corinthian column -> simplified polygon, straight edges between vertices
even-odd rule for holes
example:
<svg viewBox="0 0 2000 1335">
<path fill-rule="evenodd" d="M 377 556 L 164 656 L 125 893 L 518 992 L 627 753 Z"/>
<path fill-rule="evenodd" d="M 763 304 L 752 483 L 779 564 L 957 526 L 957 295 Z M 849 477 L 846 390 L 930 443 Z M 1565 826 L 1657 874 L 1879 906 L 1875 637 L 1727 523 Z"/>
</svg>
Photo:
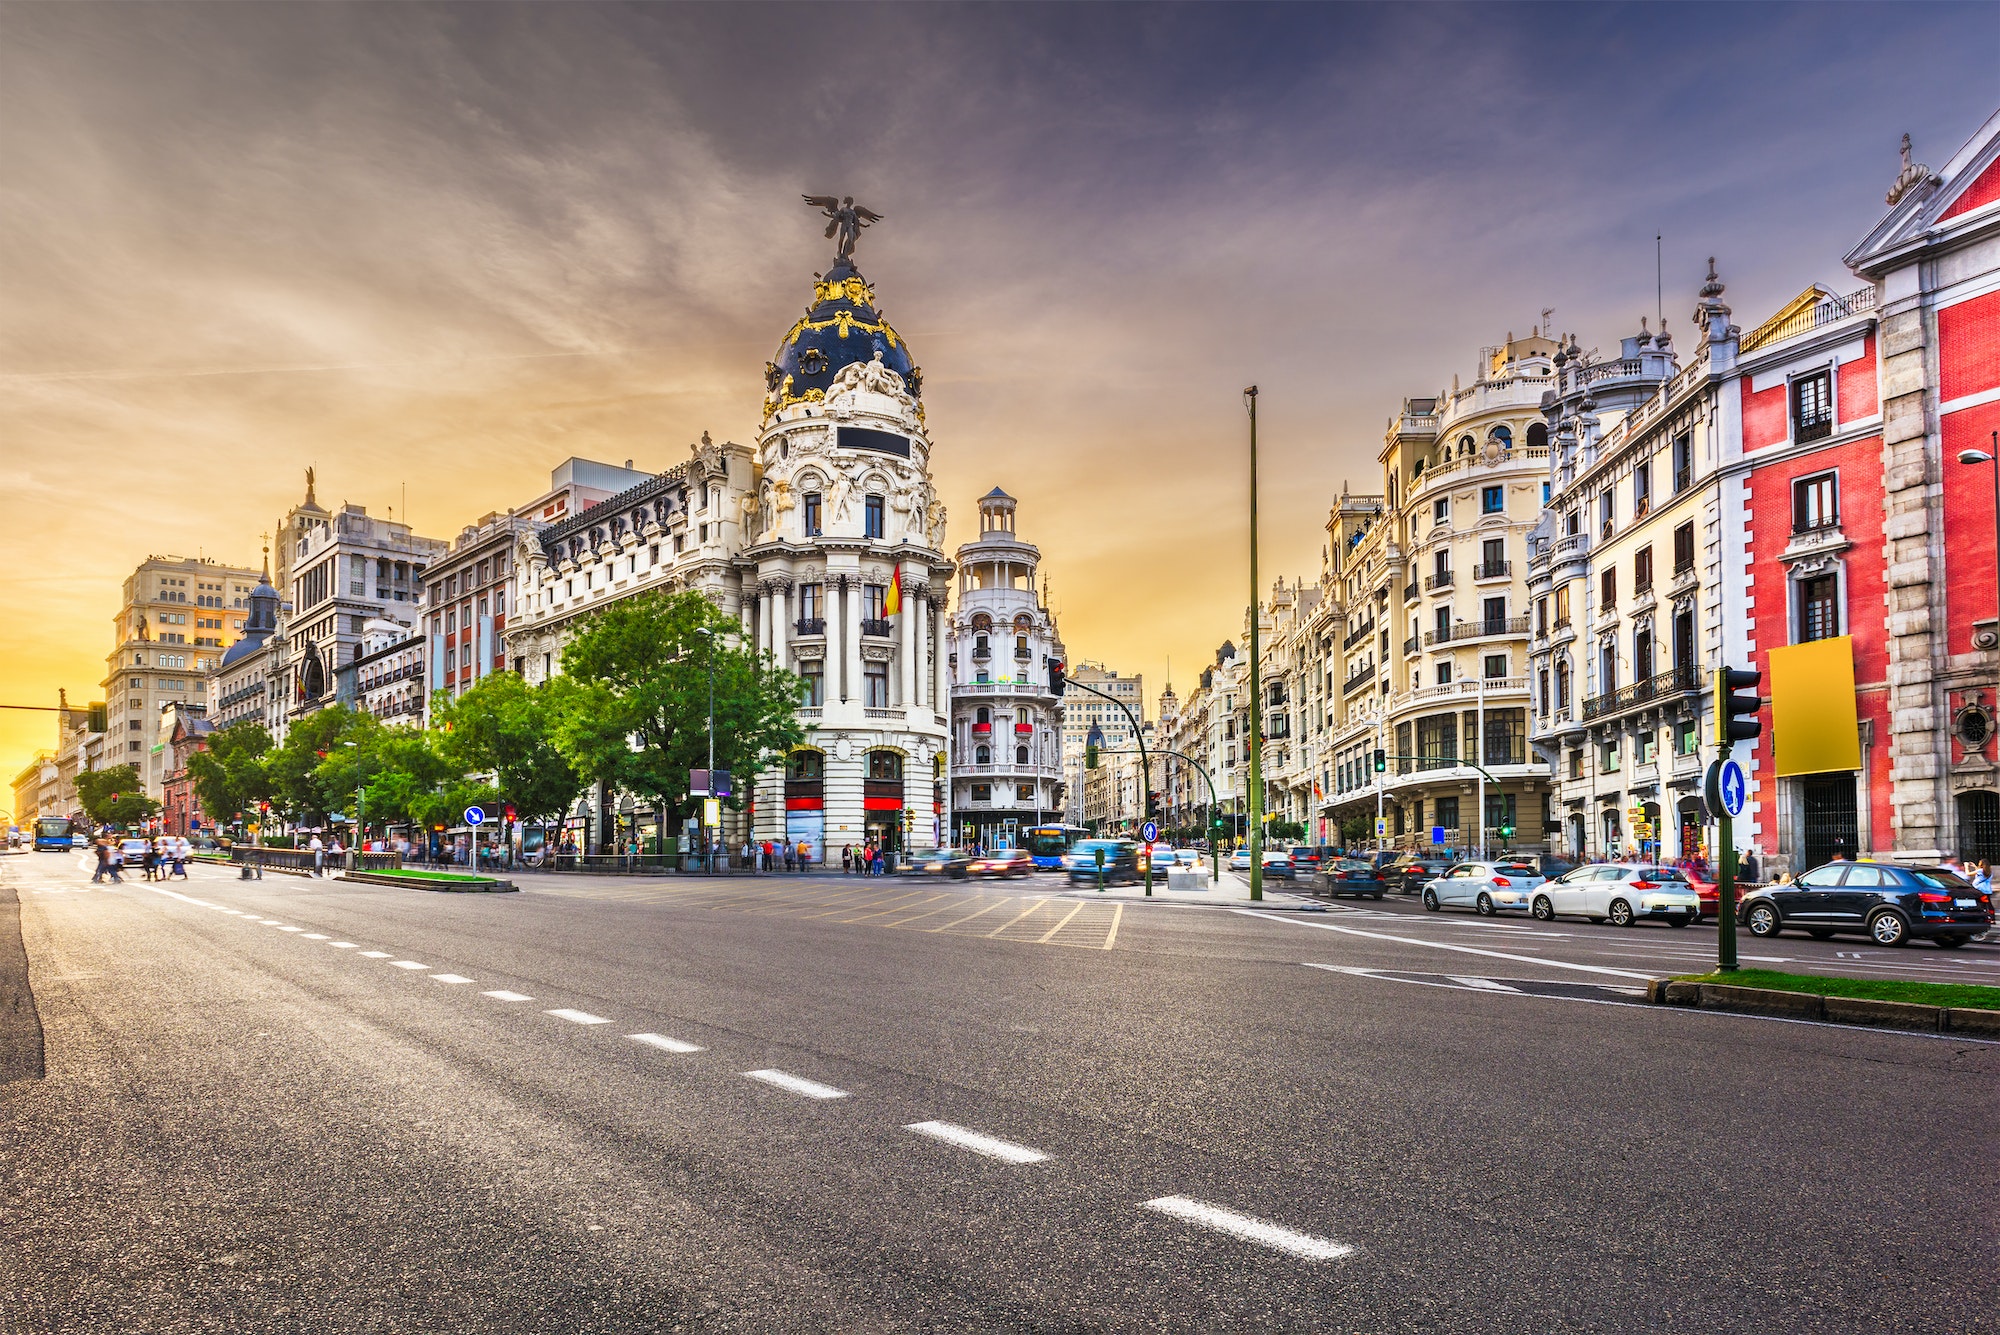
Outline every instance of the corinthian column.
<svg viewBox="0 0 2000 1335">
<path fill-rule="evenodd" d="M 900 611 L 902 624 L 899 628 L 899 703 L 906 711 L 919 703 L 916 692 L 918 679 L 916 665 L 921 644 L 923 597 L 906 600 Z"/>
</svg>

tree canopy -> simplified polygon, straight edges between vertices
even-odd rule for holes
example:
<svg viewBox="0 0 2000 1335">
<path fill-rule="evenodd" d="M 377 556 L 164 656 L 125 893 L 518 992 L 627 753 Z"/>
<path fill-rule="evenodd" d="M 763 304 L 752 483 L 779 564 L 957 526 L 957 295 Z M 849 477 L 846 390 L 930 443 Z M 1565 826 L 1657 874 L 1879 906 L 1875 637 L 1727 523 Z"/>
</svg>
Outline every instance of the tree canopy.
<svg viewBox="0 0 2000 1335">
<path fill-rule="evenodd" d="M 212 822 L 227 822 L 270 796 L 270 783 L 263 761 L 273 745 L 268 731 L 259 723 L 246 719 L 208 734 L 204 748 L 189 755 L 187 769 L 199 803 Z"/>
<path fill-rule="evenodd" d="M 76 777 L 76 788 L 86 816 L 96 825 L 133 826 L 148 820 L 160 810 L 160 803 L 146 795 L 136 765 L 127 764 L 94 771 L 80 771 Z"/>
</svg>

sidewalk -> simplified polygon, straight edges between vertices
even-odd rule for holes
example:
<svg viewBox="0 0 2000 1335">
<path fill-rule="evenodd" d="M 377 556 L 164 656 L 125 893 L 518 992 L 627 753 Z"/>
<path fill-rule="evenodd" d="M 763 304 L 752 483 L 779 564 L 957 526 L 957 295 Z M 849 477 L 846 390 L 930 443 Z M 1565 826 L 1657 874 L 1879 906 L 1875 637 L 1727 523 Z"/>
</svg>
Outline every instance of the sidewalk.
<svg viewBox="0 0 2000 1335">
<path fill-rule="evenodd" d="M 1081 899 L 1129 901 L 1231 907 L 1257 907 L 1261 909 L 1310 912 L 1325 911 L 1325 903 L 1294 891 L 1291 883 L 1280 880 L 1266 880 L 1262 902 L 1249 899 L 1248 877 L 1242 874 L 1223 871 L 1218 882 L 1208 883 L 1204 867 L 1204 891 L 1167 891 L 1163 879 L 1156 879 L 1152 895 L 1148 899 L 1143 883 L 1113 885 L 1100 892 L 1092 885 L 1065 886 L 1059 893 Z"/>
</svg>

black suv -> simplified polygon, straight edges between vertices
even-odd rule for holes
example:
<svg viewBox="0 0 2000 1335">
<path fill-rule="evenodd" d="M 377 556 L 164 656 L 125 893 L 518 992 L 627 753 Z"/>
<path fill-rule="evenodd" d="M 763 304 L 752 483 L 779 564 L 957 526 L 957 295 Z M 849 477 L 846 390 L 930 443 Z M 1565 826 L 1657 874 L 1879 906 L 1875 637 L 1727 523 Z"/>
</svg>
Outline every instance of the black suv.
<svg viewBox="0 0 2000 1335">
<path fill-rule="evenodd" d="M 1400 894 L 1411 895 L 1418 893 L 1426 883 L 1445 874 L 1455 865 L 1452 861 L 1441 858 L 1414 856 L 1405 856 L 1382 868 L 1380 873 L 1384 882 Z"/>
<path fill-rule="evenodd" d="M 1874 862 L 1833 862 L 1806 872 L 1791 883 L 1766 886 L 1743 897 L 1738 916 L 1754 937 L 1770 938 L 1787 929 L 1802 930 L 1821 940 L 1839 933 L 1867 934 L 1881 947 L 1901 946 L 1913 938 L 1934 940 L 1941 948 L 1958 948 L 1993 925 L 1991 898 L 1952 870 L 1936 867 L 1911 867 Z"/>
</svg>

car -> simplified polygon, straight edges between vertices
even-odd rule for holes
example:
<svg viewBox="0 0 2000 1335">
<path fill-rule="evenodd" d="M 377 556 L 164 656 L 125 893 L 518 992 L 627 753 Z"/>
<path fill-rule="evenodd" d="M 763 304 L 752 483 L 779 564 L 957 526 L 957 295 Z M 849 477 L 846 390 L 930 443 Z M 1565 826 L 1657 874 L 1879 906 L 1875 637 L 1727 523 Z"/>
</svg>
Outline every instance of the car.
<svg viewBox="0 0 2000 1335">
<path fill-rule="evenodd" d="M 966 849 L 953 847 L 941 847 L 917 857 L 911 869 L 921 875 L 937 876 L 950 879 L 965 879 L 969 876 L 971 859 Z"/>
<path fill-rule="evenodd" d="M 975 877 L 1026 877 L 1035 869 L 1032 857 L 1026 849 L 1015 848 L 999 850 L 971 858 L 967 866 L 968 875 Z"/>
<path fill-rule="evenodd" d="M 1671 927 L 1684 927 L 1697 918 L 1701 901 L 1682 871 L 1656 864 L 1604 863 L 1580 866 L 1536 888 L 1531 899 L 1531 913 L 1538 921 L 1551 921 L 1561 915 L 1583 916 L 1595 923 L 1608 922 L 1626 928 L 1644 920 L 1664 921 Z"/>
<path fill-rule="evenodd" d="M 1506 855 L 1495 860 L 1529 865 L 1535 873 L 1545 880 L 1553 880 L 1576 868 L 1579 864 L 1573 859 L 1550 853 L 1522 853 Z"/>
<path fill-rule="evenodd" d="M 1289 851 L 1295 871 L 1309 875 L 1316 873 L 1322 862 L 1321 850 L 1313 846 L 1292 846 Z"/>
<path fill-rule="evenodd" d="M 1181 864 L 1181 857 L 1178 851 L 1164 844 L 1155 844 L 1149 853 L 1142 844 L 1139 850 L 1138 861 L 1140 873 L 1144 875 L 1149 866 L 1156 877 L 1165 875 L 1170 869 Z"/>
<path fill-rule="evenodd" d="M 1385 883 L 1373 864 L 1366 860 L 1357 858 L 1329 859 L 1321 865 L 1318 875 L 1320 891 L 1331 897 L 1350 895 L 1381 900 L 1386 892 Z"/>
<path fill-rule="evenodd" d="M 1504 910 L 1528 910 L 1532 891 L 1544 881 L 1531 864 L 1519 861 L 1502 862 L 1466 862 L 1452 867 L 1446 874 L 1427 883 L 1423 891 L 1423 905 L 1426 910 L 1436 912 L 1447 906 L 1470 908 L 1482 916 L 1493 916 Z"/>
<path fill-rule="evenodd" d="M 1424 885 L 1449 871 L 1454 864 L 1446 859 L 1405 855 L 1381 869 L 1381 876 L 1385 883 L 1399 893 L 1407 895 L 1419 893 Z"/>
<path fill-rule="evenodd" d="M 1091 839 L 1079 841 L 1065 860 L 1065 869 L 1071 883 L 1097 883 L 1100 874 L 1099 853 L 1103 854 L 1101 869 L 1104 882 L 1135 881 L 1139 876 L 1139 845 L 1132 841 L 1119 839 Z"/>
<path fill-rule="evenodd" d="M 1787 929 L 1802 930 L 1821 940 L 1843 933 L 1865 934 L 1881 947 L 1903 946 L 1913 939 L 1928 939 L 1945 949 L 1959 948 L 1993 925 L 1992 897 L 1949 868 L 1864 862 L 1832 862 L 1806 872 L 1792 882 L 1761 887 L 1745 896 L 1739 908 L 1739 919 L 1753 936 L 1769 940 Z"/>
<path fill-rule="evenodd" d="M 1263 875 L 1267 878 L 1274 877 L 1296 881 L 1298 872 L 1289 850 L 1282 848 L 1267 848 L 1262 851 L 1261 858 Z"/>
<path fill-rule="evenodd" d="M 1251 867 L 1251 860 L 1248 846 L 1236 848 L 1230 853 L 1227 863 L 1228 869 L 1233 872 L 1248 873 Z"/>
</svg>

